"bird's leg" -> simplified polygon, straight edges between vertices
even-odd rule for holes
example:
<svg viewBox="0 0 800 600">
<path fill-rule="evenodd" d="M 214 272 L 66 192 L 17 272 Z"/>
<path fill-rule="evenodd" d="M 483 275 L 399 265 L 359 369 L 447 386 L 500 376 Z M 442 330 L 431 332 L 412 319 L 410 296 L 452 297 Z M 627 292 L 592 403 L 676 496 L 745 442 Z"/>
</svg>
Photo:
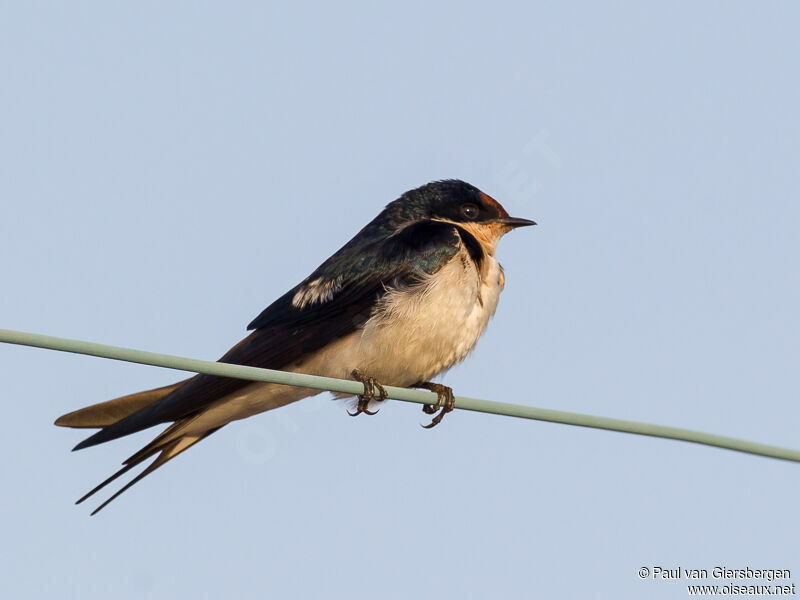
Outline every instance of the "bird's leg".
<svg viewBox="0 0 800 600">
<path fill-rule="evenodd" d="M 439 424 L 445 415 L 453 410 L 455 405 L 454 395 L 452 388 L 444 385 L 431 382 L 419 382 L 411 387 L 427 389 L 438 394 L 437 404 L 433 405 L 425 404 L 422 408 L 423 412 L 427 414 L 433 414 L 438 412 L 430 424 L 422 427 L 427 429 L 431 428 Z"/>
<path fill-rule="evenodd" d="M 375 415 L 378 411 L 372 411 L 368 410 L 370 400 L 383 401 L 387 398 L 387 393 L 381 384 L 375 381 L 375 379 L 367 376 L 359 370 L 356 369 L 351 372 L 352 377 L 363 384 L 365 389 L 363 394 L 357 396 L 358 400 L 356 412 L 352 413 L 348 411 L 349 416 L 357 416 L 362 413 L 369 415 Z M 378 393 L 377 399 L 375 396 L 375 390 L 377 387 Z"/>
</svg>

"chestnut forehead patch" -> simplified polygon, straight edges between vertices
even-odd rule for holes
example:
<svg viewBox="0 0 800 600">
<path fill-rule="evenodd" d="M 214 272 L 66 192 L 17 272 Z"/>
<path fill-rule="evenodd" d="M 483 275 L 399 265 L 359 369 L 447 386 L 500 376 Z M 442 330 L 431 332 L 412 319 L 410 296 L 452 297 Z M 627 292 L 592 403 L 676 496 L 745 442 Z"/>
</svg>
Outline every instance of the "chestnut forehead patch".
<svg viewBox="0 0 800 600">
<path fill-rule="evenodd" d="M 509 215 L 502 205 L 494 199 L 488 195 L 483 192 L 480 192 L 480 197 L 482 202 L 488 206 L 496 209 L 501 217 L 508 217 Z"/>
</svg>

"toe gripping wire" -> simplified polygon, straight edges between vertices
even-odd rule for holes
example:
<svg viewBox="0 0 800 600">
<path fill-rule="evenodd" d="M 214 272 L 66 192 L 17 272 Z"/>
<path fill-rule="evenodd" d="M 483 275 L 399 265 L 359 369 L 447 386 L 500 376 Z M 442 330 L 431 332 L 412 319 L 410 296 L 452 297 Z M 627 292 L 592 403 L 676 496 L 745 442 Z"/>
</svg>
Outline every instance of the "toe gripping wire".
<svg viewBox="0 0 800 600">
<path fill-rule="evenodd" d="M 444 385 L 431 382 L 420 382 L 412 387 L 425 389 L 437 393 L 437 401 L 436 405 L 428 404 L 423 405 L 422 410 L 425 414 L 435 414 L 430 424 L 421 426 L 427 430 L 439 424 L 447 413 L 451 412 L 455 406 L 455 398 L 452 388 Z"/>
<path fill-rule="evenodd" d="M 373 378 L 366 375 L 358 369 L 354 369 L 351 373 L 352 377 L 363 384 L 365 389 L 363 394 L 357 396 L 358 400 L 355 413 L 348 411 L 349 415 L 354 417 L 363 413 L 371 416 L 377 414 L 378 411 L 369 411 L 369 403 L 374 400 L 380 402 L 385 401 L 388 395 L 384 387 Z M 378 392 L 377 398 L 375 394 L 376 388 Z"/>
</svg>

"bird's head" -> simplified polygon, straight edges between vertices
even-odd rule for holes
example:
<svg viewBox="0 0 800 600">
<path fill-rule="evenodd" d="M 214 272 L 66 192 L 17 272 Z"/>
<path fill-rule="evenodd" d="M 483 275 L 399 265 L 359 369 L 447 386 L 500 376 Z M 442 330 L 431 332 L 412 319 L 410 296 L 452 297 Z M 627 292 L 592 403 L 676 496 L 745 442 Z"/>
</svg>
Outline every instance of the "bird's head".
<svg viewBox="0 0 800 600">
<path fill-rule="evenodd" d="M 446 180 L 429 183 L 406 193 L 387 207 L 387 211 L 397 226 L 424 220 L 431 220 L 452 223 L 467 230 L 478 239 L 489 252 L 493 253 L 497 243 L 502 235 L 515 228 L 524 226 L 535 225 L 534 221 L 510 216 L 500 203 L 474 186 L 459 180 Z"/>
</svg>

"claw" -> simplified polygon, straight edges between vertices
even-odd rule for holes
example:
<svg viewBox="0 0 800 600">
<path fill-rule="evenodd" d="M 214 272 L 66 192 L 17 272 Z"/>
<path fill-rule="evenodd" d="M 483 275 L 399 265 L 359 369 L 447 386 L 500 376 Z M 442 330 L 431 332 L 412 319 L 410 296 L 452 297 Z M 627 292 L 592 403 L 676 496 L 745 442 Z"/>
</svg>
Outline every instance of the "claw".
<svg viewBox="0 0 800 600">
<path fill-rule="evenodd" d="M 430 424 L 426 425 L 421 425 L 421 427 L 425 429 L 429 429 L 439 424 L 443 418 L 446 413 L 444 409 L 436 415 L 432 420 Z"/>
<path fill-rule="evenodd" d="M 451 412 L 454 408 L 455 404 L 454 396 L 452 388 L 440 384 L 429 382 L 422 382 L 412 386 L 420 388 L 427 389 L 436 393 L 438 397 L 435 405 L 424 404 L 422 409 L 425 414 L 436 414 L 429 425 L 421 425 L 424 429 L 429 429 L 439 424 L 447 413 Z"/>
<path fill-rule="evenodd" d="M 371 400 L 384 401 L 388 395 L 382 385 L 375 381 L 375 379 L 367 376 L 357 369 L 351 372 L 352 377 L 363 384 L 365 389 L 363 394 L 358 396 L 358 402 L 355 413 L 347 411 L 349 415 L 354 417 L 363 413 L 372 416 L 380 411 L 370 411 L 368 408 Z M 375 391 L 376 387 L 378 391 L 378 398 L 375 397 Z"/>
</svg>

